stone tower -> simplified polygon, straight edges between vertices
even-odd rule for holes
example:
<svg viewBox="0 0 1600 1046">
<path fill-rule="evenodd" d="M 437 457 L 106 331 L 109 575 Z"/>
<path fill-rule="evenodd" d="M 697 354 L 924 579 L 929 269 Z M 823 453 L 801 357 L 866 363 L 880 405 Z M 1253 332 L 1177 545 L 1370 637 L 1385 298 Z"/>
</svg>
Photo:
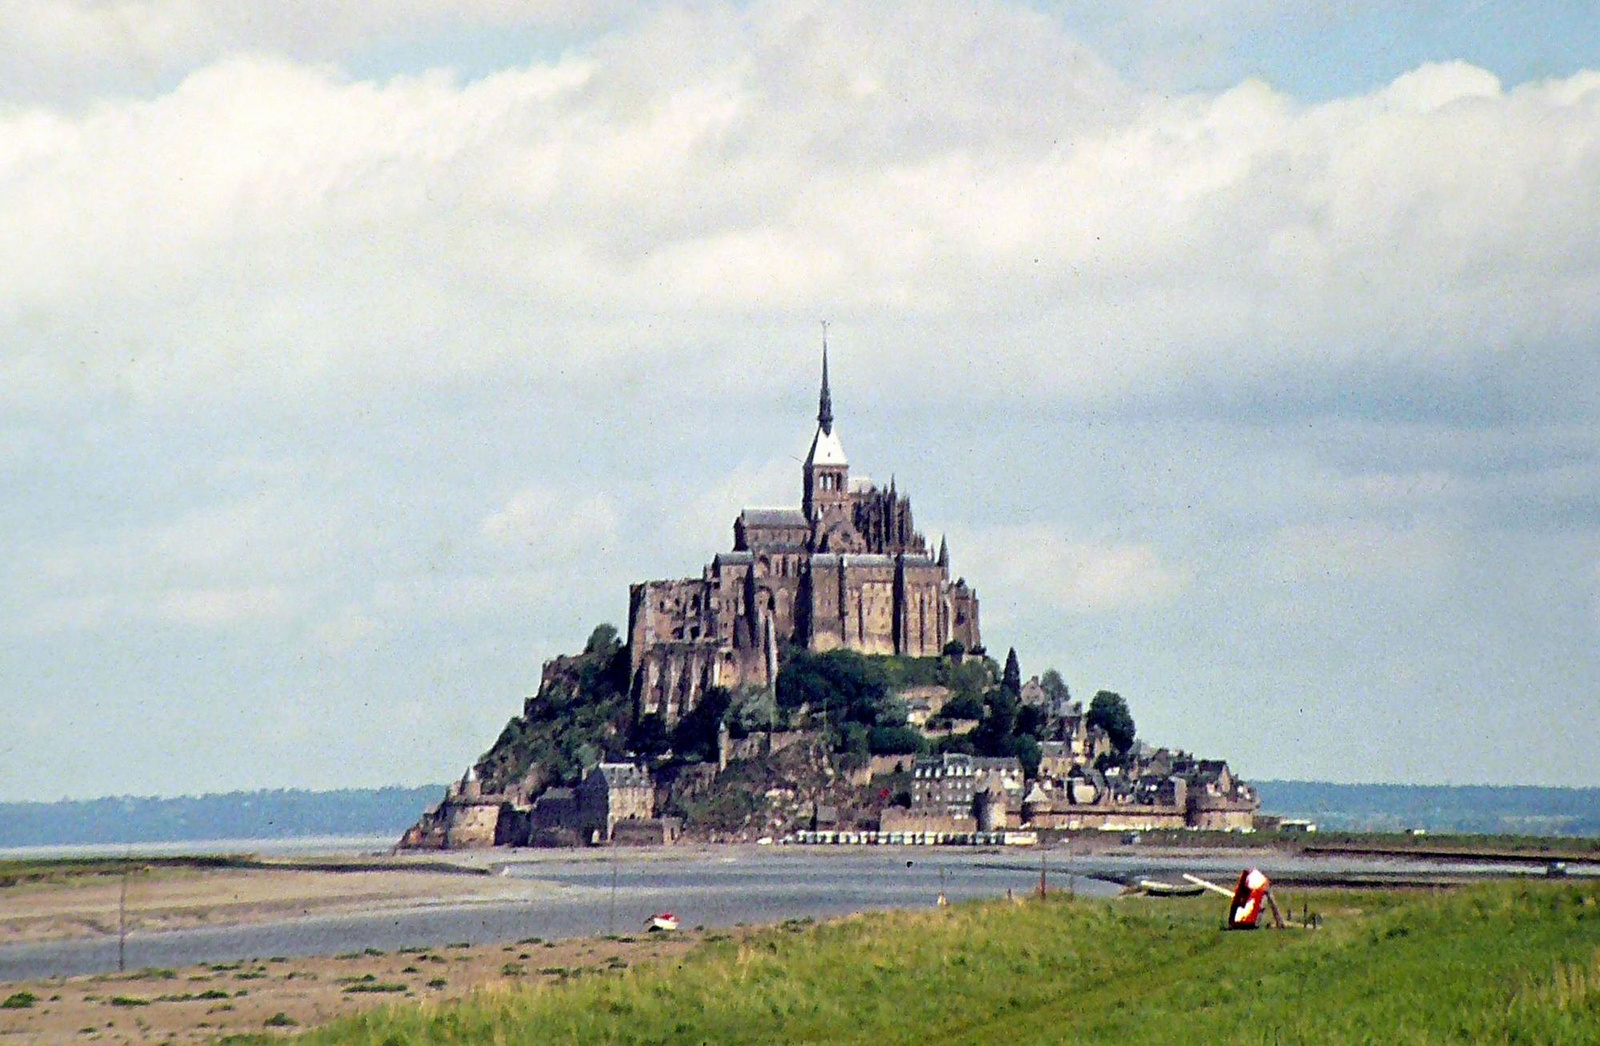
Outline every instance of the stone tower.
<svg viewBox="0 0 1600 1046">
<path fill-rule="evenodd" d="M 846 551 L 841 548 L 829 548 L 828 541 L 831 534 L 835 543 L 839 542 L 843 526 L 849 522 L 850 505 L 848 460 L 834 426 L 828 371 L 827 347 L 824 340 L 822 363 L 822 377 L 819 401 L 818 425 L 803 467 L 802 511 L 811 528 L 813 540 L 821 551 Z"/>
</svg>

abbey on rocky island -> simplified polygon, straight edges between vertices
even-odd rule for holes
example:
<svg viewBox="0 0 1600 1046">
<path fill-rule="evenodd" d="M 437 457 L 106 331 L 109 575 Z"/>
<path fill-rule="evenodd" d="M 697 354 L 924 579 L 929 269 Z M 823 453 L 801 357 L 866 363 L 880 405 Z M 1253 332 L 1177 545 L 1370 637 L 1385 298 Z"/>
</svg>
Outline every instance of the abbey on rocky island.
<svg viewBox="0 0 1600 1046">
<path fill-rule="evenodd" d="M 818 652 L 844 648 L 867 654 L 938 656 L 952 640 L 968 650 L 981 646 L 978 595 L 963 579 L 951 580 L 948 545 L 942 539 L 936 556 L 914 526 L 909 498 L 850 475 L 848 460 L 834 423 L 825 344 L 817 428 L 803 467 L 800 508 L 745 508 L 733 523 L 733 551 L 717 554 L 698 578 L 648 581 L 630 586 L 628 641 L 636 715 L 657 714 L 670 723 L 694 707 L 703 693 L 713 688 L 775 685 L 780 650 L 794 647 Z"/>
</svg>

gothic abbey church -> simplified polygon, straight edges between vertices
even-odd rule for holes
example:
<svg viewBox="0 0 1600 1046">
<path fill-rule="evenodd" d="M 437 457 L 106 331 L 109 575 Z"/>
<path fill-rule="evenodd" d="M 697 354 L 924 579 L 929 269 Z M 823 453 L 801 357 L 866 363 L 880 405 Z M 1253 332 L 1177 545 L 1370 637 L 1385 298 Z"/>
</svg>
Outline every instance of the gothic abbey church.
<svg viewBox="0 0 1600 1046">
<path fill-rule="evenodd" d="M 670 723 L 693 707 L 709 688 L 775 684 L 780 648 L 795 647 L 819 652 L 842 648 L 869 654 L 938 655 L 952 639 L 971 649 L 980 645 L 978 595 L 961 580 L 951 581 L 948 548 L 942 539 L 936 558 L 914 526 L 909 498 L 850 477 L 847 457 L 834 424 L 824 345 L 818 426 L 803 467 L 801 508 L 744 509 L 733 524 L 733 551 L 717 554 L 699 578 L 651 581 L 630 586 L 629 635 L 634 705 L 638 714 L 657 714 Z"/>
</svg>

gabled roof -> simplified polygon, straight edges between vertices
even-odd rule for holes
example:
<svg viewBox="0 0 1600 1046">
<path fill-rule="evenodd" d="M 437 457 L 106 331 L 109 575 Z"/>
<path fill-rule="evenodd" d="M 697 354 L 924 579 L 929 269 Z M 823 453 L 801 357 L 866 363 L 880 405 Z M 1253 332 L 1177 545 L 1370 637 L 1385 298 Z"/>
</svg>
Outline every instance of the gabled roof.
<svg viewBox="0 0 1600 1046">
<path fill-rule="evenodd" d="M 810 526 L 803 512 L 794 508 L 744 508 L 739 517 L 745 527 L 767 527 L 804 528 Z"/>
</svg>

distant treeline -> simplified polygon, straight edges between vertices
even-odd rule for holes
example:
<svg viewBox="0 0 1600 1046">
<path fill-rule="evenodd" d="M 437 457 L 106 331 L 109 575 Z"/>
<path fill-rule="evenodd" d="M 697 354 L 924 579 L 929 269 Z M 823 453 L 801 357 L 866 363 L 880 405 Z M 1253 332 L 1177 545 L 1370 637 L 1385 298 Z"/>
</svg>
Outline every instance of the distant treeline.
<svg viewBox="0 0 1600 1046">
<path fill-rule="evenodd" d="M 1256 781 L 1264 814 L 1311 819 L 1329 830 L 1388 831 L 1421 828 L 1433 832 L 1539 835 L 1600 836 L 1600 788 L 1554 788 L 1527 786 L 1436 786 L 1279 781 Z"/>
<path fill-rule="evenodd" d="M 100 844 L 181 842 L 214 839 L 250 839 L 271 840 L 330 835 L 393 835 L 397 837 L 428 806 L 442 798 L 443 784 L 411 788 L 395 787 L 317 791 L 292 789 L 226 793 L 174 798 L 122 797 L 41 803 L 0 803 L 0 847 Z"/>
</svg>

